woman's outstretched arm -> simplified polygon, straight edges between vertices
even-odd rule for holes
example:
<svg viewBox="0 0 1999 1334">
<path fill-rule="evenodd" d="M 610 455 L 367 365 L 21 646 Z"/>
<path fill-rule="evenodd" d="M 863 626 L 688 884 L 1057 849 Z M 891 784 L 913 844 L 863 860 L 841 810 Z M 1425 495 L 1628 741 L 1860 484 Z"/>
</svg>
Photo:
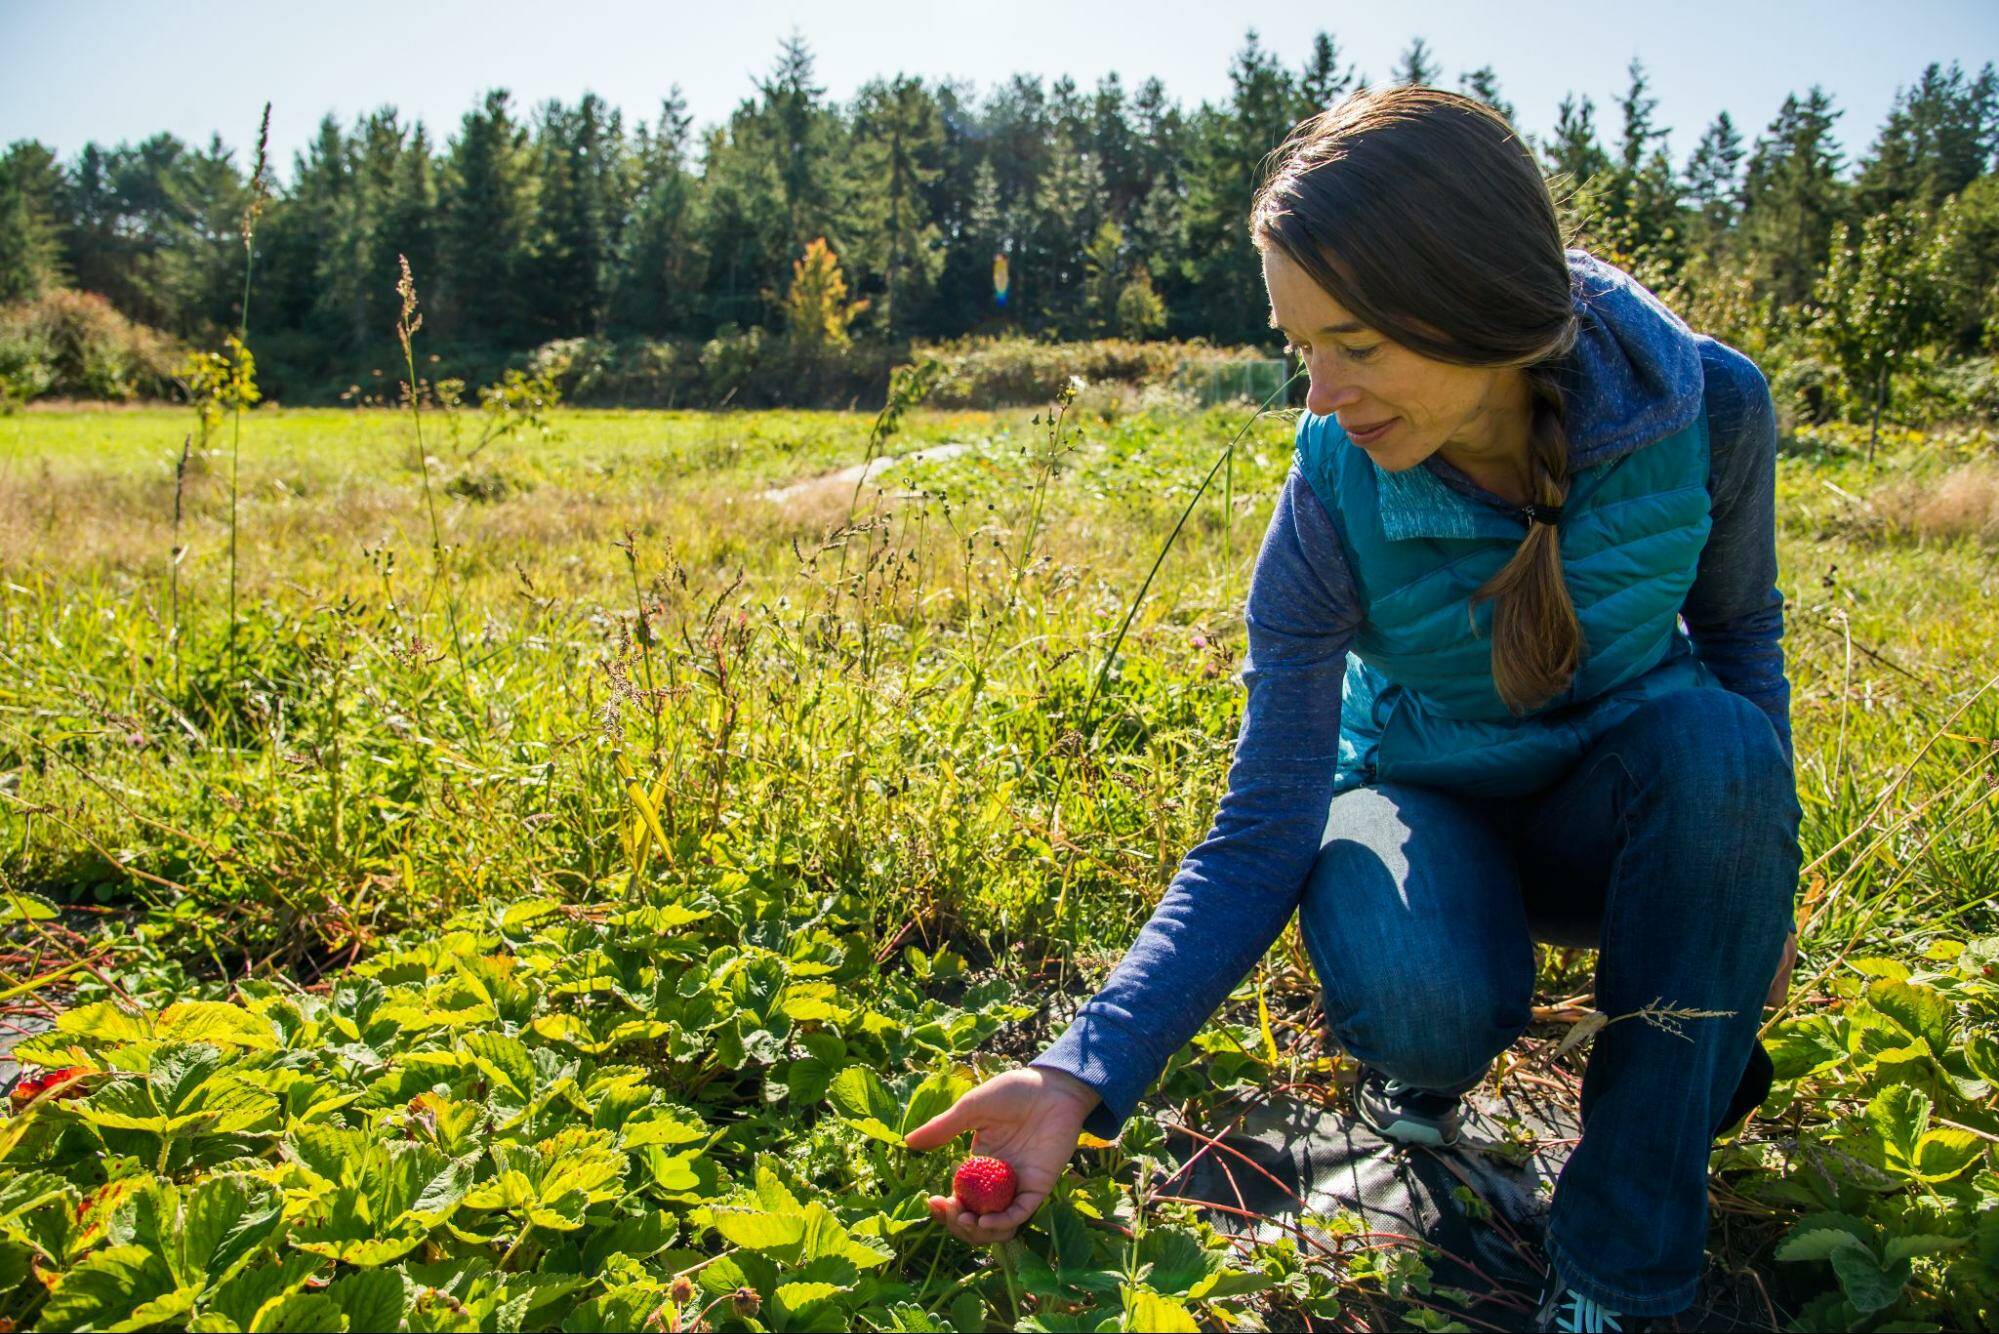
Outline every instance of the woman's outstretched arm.
<svg viewBox="0 0 1999 1334">
<path fill-rule="evenodd" d="M 1225 796 L 1209 835 L 1186 855 L 1161 901 L 1114 972 L 1061 1036 L 1031 1065 L 1072 1075 L 1100 1095 L 1082 1128 L 1112 1138 L 1172 1055 L 1200 1028 L 1276 939 L 1294 911 L 1321 843 L 1337 761 L 1341 697 L 1348 647 L 1362 616 L 1332 519 L 1295 465 L 1281 491 L 1252 574 L 1246 608 L 1247 648 L 1242 674 L 1248 693 Z"/>
</svg>

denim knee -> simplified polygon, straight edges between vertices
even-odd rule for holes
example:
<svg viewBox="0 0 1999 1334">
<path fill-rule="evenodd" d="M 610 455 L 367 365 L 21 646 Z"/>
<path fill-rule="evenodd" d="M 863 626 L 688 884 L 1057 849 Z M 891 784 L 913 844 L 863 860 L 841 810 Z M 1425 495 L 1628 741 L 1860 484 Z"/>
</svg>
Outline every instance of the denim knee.
<svg viewBox="0 0 1999 1334">
<path fill-rule="evenodd" d="M 1794 837 L 1802 814 L 1796 798 L 1794 774 L 1774 727 L 1760 708 L 1740 694 L 1718 687 L 1673 692 L 1647 701 L 1614 732 L 1616 757 L 1636 788 L 1691 825 L 1722 832 L 1753 814 L 1775 814 L 1787 824 Z"/>
<path fill-rule="evenodd" d="M 1437 987 L 1427 993 L 1393 992 L 1362 1006 L 1337 1013 L 1333 996 L 1326 996 L 1329 1025 L 1345 1050 L 1354 1058 L 1416 1088 L 1457 1092 L 1479 1080 L 1497 1055 L 1509 1047 L 1527 1025 L 1529 1014 L 1524 991 L 1517 1009 L 1489 998 L 1480 1006 L 1466 1007 L 1457 992 Z"/>
<path fill-rule="evenodd" d="M 1299 915 L 1305 943 L 1319 977 L 1329 1027 L 1334 1037 L 1356 1058 L 1416 1087 L 1454 1091 L 1473 1083 L 1529 1021 L 1535 958 L 1509 850 L 1476 807 L 1450 794 L 1401 784 L 1349 792 L 1334 801 L 1327 838 L 1308 876 Z"/>
<path fill-rule="evenodd" d="M 1320 974 L 1322 1000 L 1329 1030 L 1353 1058 L 1417 1088 L 1457 1091 L 1478 1081 L 1494 1058 L 1516 1040 L 1530 1021 L 1533 968 L 1531 946 L 1521 960 L 1479 956 L 1476 950 L 1450 954 L 1425 949 L 1414 938 L 1394 954 L 1364 963 L 1349 950 L 1338 964 L 1309 915 L 1301 920 L 1309 953 Z"/>
<path fill-rule="evenodd" d="M 1653 862 L 1626 875 L 1618 893 L 1628 908 L 1656 893 L 1668 893 L 1683 933 L 1715 932 L 1728 937 L 1727 948 L 1772 936 L 1778 942 L 1791 916 L 1800 857 L 1798 837 L 1802 816 L 1792 770 L 1769 718 L 1747 698 L 1721 688 L 1675 692 L 1650 701 L 1605 739 L 1628 784 L 1621 807 L 1628 839 L 1644 828 L 1658 836 L 1648 844 Z"/>
<path fill-rule="evenodd" d="M 1797 800 L 1795 777 L 1767 713 L 1732 690 L 1679 690 L 1647 700 L 1618 730 L 1634 743 L 1616 748 L 1620 760 L 1636 781 L 1707 799 L 1715 806 L 1771 798 L 1771 793 Z"/>
</svg>

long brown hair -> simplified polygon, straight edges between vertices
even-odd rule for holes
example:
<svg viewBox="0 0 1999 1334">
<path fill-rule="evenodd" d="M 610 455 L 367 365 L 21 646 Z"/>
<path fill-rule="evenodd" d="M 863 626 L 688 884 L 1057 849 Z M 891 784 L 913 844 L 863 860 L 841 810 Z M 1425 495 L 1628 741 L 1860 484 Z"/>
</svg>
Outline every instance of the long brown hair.
<svg viewBox="0 0 1999 1334">
<path fill-rule="evenodd" d="M 1366 325 L 1423 356 L 1457 365 L 1522 369 L 1535 405 L 1530 430 L 1534 499 L 1539 505 L 1560 506 L 1568 485 L 1564 398 L 1558 368 L 1578 334 L 1565 243 L 1555 203 L 1531 150 L 1497 111 L 1469 97 L 1422 85 L 1366 89 L 1299 123 L 1269 159 L 1251 211 L 1251 234 L 1258 247 L 1274 246 Z M 1473 594 L 1470 606 L 1494 598 L 1492 668 L 1499 697 L 1518 716 L 1566 688 L 1583 654 L 1581 629 L 1562 576 L 1557 528 L 1535 520 L 1509 562 Z"/>
</svg>

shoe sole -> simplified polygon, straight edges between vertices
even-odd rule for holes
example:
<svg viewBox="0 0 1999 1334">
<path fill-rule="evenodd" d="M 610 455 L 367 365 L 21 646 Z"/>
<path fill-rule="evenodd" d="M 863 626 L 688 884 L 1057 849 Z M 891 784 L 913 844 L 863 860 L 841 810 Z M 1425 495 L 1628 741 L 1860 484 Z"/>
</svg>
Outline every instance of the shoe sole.
<svg viewBox="0 0 1999 1334">
<path fill-rule="evenodd" d="M 1461 1137 L 1457 1131 L 1446 1134 L 1430 1123 L 1398 1118 L 1384 1125 L 1362 1114 L 1361 1121 L 1383 1138 L 1404 1145 L 1437 1148 L 1454 1147 Z"/>
</svg>

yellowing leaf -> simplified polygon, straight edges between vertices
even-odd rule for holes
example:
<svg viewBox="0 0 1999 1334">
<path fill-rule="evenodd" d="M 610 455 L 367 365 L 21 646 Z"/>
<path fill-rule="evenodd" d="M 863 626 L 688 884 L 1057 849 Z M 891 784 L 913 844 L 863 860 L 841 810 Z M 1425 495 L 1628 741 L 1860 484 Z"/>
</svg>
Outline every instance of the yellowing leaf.
<svg viewBox="0 0 1999 1334">
<path fill-rule="evenodd" d="M 1124 1328 L 1136 1331 L 1158 1331 L 1162 1334 L 1199 1334 L 1199 1327 L 1181 1302 L 1144 1289 L 1125 1287 L 1123 1291 L 1126 1314 Z"/>
<path fill-rule="evenodd" d="M 711 1224 L 728 1242 L 755 1251 L 770 1250 L 797 1243 L 804 1233 L 805 1220 L 797 1215 L 780 1215 L 760 1211 L 717 1207 L 711 1210 Z"/>
<path fill-rule="evenodd" d="M 174 1004 L 160 1015 L 153 1036 L 163 1041 L 208 1043 L 219 1046 L 264 1051 L 277 1050 L 278 1043 L 269 1022 L 235 1005 L 210 1001 L 188 1001 Z"/>
<path fill-rule="evenodd" d="M 846 1290 L 842 1285 L 826 1282 L 802 1282 L 783 1283 L 776 1288 L 775 1295 L 779 1304 L 789 1312 L 795 1313 L 814 1302 L 825 1300 Z"/>
<path fill-rule="evenodd" d="M 1918 1141 L 1910 1163 L 1911 1175 L 1921 1182 L 1934 1183 L 1948 1180 L 1960 1174 L 1984 1156 L 1983 1142 L 1971 1132 L 1954 1128 L 1939 1128 L 1927 1132 Z"/>
</svg>

